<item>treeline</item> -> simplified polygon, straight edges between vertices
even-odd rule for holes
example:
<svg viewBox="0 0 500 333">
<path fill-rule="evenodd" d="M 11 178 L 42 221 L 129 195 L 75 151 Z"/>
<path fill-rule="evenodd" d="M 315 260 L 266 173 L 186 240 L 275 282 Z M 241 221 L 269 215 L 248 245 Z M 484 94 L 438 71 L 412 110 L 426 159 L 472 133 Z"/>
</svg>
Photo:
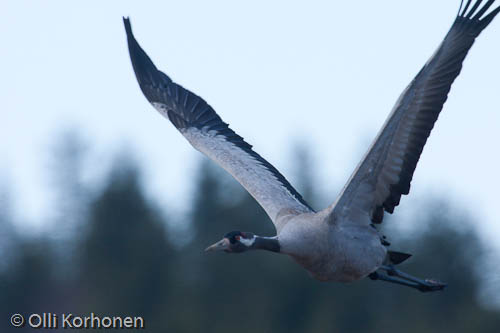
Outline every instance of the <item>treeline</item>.
<svg viewBox="0 0 500 333">
<path fill-rule="evenodd" d="M 83 167 L 81 156 L 84 150 L 75 141 L 65 140 L 53 159 L 59 163 L 53 178 L 58 179 L 60 215 L 54 217 L 54 230 L 63 230 L 36 236 L 24 237 L 15 231 L 13 218 L 4 204 L 0 209 L 0 248 L 2 260 L 0 267 L 0 332 L 30 331 L 28 327 L 21 329 L 11 327 L 10 316 L 14 313 L 72 313 L 76 315 L 143 316 L 148 332 L 369 332 L 397 331 L 406 332 L 500 332 L 500 311 L 479 306 L 478 293 L 481 287 L 479 260 L 484 250 L 468 219 L 450 213 L 435 197 L 423 203 L 419 215 L 414 217 L 422 231 L 411 235 L 400 235 L 390 227 L 395 223 L 415 223 L 411 221 L 388 221 L 385 226 L 395 249 L 416 253 L 401 269 L 418 276 L 438 278 L 450 284 L 444 292 L 425 294 L 399 286 L 368 280 L 350 284 L 322 283 L 314 280 L 289 258 L 271 253 L 252 252 L 238 255 L 204 254 L 203 249 L 231 230 L 246 230 L 265 235 L 272 235 L 274 231 L 263 210 L 235 182 L 204 159 L 200 164 L 196 176 L 190 212 L 184 216 L 175 216 L 175 223 L 185 223 L 189 228 L 172 228 L 172 217 L 145 194 L 139 165 L 122 153 L 115 160 L 111 169 L 100 186 L 89 189 L 79 181 L 78 175 Z M 297 183 L 306 185 L 312 182 L 307 154 L 301 150 L 296 161 L 300 168 Z M 306 198 L 316 202 L 319 198 L 313 186 L 303 188 Z"/>
</svg>

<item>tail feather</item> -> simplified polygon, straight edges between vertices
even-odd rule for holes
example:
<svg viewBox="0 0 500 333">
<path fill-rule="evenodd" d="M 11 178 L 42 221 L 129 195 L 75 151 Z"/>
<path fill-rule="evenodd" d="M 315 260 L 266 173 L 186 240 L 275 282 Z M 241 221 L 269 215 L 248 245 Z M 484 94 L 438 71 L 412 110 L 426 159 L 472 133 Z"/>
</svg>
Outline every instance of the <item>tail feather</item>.
<svg viewBox="0 0 500 333">
<path fill-rule="evenodd" d="M 413 255 L 405 253 L 394 251 L 387 251 L 389 262 L 395 265 L 397 265 L 403 262 L 412 256 Z"/>
</svg>

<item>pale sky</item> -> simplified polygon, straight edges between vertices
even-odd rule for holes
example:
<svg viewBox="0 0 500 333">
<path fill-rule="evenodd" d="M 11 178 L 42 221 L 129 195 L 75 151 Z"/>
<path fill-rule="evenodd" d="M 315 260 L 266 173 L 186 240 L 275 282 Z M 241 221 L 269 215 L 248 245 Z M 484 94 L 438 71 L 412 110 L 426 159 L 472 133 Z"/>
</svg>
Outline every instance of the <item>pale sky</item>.
<svg viewBox="0 0 500 333">
<path fill-rule="evenodd" d="M 124 145 L 130 145 L 143 163 L 149 189 L 159 202 L 173 209 L 185 208 L 199 156 L 176 130 L 149 105 L 137 86 L 128 55 L 122 17 L 130 15 L 135 36 L 157 66 L 177 82 L 203 97 L 235 131 L 287 176 L 292 170 L 289 161 L 292 144 L 303 141 L 309 145 L 318 163 L 317 177 L 324 191 L 334 200 L 339 186 L 345 182 L 390 111 L 398 96 L 438 46 L 454 20 L 460 0 L 382 1 L 168 1 L 6 1 L 0 2 L 0 98 L 2 117 L 0 125 L 0 170 L 14 194 L 15 210 L 26 224 L 43 223 L 34 227 L 41 229 L 51 209 L 47 150 L 62 128 L 70 126 L 79 130 L 89 142 L 91 153 L 96 159 L 89 172 L 97 174 L 106 170 L 111 152 Z M 408 212 L 419 199 L 436 195 L 448 198 L 476 216 L 482 236 L 499 249 L 500 225 L 498 219 L 499 157 L 497 144 L 500 140 L 500 102 L 498 98 L 500 79 L 500 17 L 482 33 L 466 59 L 463 71 L 453 86 L 445 107 L 425 148 L 413 180 L 411 194 L 403 198 L 398 212 Z"/>
</svg>

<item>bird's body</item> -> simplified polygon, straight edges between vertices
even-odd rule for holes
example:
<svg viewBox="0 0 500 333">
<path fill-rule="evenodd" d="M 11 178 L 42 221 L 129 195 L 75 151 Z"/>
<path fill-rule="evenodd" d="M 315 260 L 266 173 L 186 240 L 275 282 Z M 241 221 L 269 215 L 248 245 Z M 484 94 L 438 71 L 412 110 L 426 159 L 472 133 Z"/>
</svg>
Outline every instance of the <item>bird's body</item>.
<svg viewBox="0 0 500 333">
<path fill-rule="evenodd" d="M 275 226 L 277 233 L 276 237 L 260 237 L 248 232 L 230 232 L 220 241 L 207 249 L 237 253 L 253 249 L 262 249 L 288 255 L 310 272 L 313 277 L 322 281 L 350 282 L 366 277 L 402 284 L 424 291 L 441 290 L 445 285 L 435 281 L 419 279 L 399 271 L 393 266 L 407 259 L 410 255 L 387 250 L 388 244 L 374 226 L 381 223 L 385 212 L 391 213 L 399 203 L 401 195 L 408 194 L 414 171 L 425 144 L 444 104 L 452 84 L 461 71 L 462 63 L 475 40 L 500 11 L 500 6 L 488 12 L 495 0 L 481 1 L 468 0 L 465 5 L 461 4 L 458 15 L 450 30 L 437 50 L 401 95 L 385 123 L 368 151 L 333 204 L 321 211 L 315 212 L 277 169 L 253 150 L 251 146 L 228 126 L 208 103 L 198 96 L 174 82 L 165 74 L 158 70 L 133 36 L 129 20 L 124 19 L 132 64 L 141 89 L 153 106 L 175 126 L 194 148 L 203 153 L 231 174 L 262 206 Z M 385 270 L 389 275 L 380 274 L 377 270 Z"/>
<path fill-rule="evenodd" d="M 384 263 L 386 256 L 386 249 L 381 243 L 379 234 L 376 229 L 345 221 L 328 221 L 328 210 L 324 210 L 317 213 L 303 213 L 289 218 L 277 235 L 281 246 L 281 252 L 290 255 L 295 261 L 301 265 L 315 278 L 321 281 L 328 281 L 349 282 L 358 280 L 377 270 Z"/>
</svg>

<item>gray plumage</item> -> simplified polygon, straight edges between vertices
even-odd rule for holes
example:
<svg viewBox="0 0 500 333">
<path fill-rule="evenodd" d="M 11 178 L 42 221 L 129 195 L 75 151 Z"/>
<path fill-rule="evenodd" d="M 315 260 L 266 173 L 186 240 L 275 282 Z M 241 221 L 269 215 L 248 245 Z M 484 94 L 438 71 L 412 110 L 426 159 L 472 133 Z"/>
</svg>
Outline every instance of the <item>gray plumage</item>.
<svg viewBox="0 0 500 333">
<path fill-rule="evenodd" d="M 232 130 L 203 99 L 172 81 L 167 75 L 158 70 L 133 37 L 129 19 L 124 18 L 131 60 L 140 87 L 149 102 L 178 129 L 193 147 L 206 155 L 232 175 L 262 206 L 276 227 L 277 236 L 272 238 L 256 236 L 250 233 L 233 232 L 209 248 L 231 252 L 241 252 L 247 249 L 265 249 L 290 255 L 316 278 L 323 281 L 355 281 L 367 276 L 402 284 L 424 291 L 442 289 L 442 284 L 417 279 L 396 270 L 391 265 L 405 260 L 410 255 L 394 252 L 388 257 L 387 244 L 373 225 L 382 222 L 384 212 L 392 213 L 400 201 L 401 195 L 409 193 L 411 180 L 423 148 L 445 102 L 452 83 L 459 74 L 464 60 L 475 39 L 500 11 L 498 7 L 486 14 L 495 1 L 489 0 L 481 7 L 482 0 L 468 0 L 464 7 L 461 2 L 458 16 L 438 49 L 401 95 L 380 132 L 335 202 L 320 212 L 314 212 L 279 171 L 253 150 L 251 146 Z M 397 282 L 391 277 L 375 273 L 380 268 L 400 278 Z"/>
</svg>

